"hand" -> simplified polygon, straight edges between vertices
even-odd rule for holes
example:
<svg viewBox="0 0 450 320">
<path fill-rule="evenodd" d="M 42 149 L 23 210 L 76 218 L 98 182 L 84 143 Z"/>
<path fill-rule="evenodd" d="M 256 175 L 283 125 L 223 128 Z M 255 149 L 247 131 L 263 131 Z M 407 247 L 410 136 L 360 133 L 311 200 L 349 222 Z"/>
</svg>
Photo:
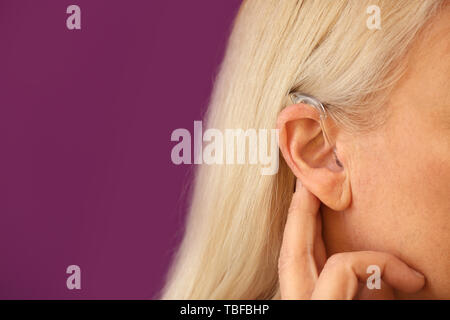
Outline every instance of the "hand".
<svg viewBox="0 0 450 320">
<path fill-rule="evenodd" d="M 417 272 L 393 255 L 387 253 L 370 251 L 336 253 L 327 259 L 321 232 L 321 226 L 320 201 L 297 181 L 296 191 L 293 196 L 287 219 L 280 253 L 278 270 L 279 276 L 281 299 L 354 299 L 357 295 L 360 282 L 366 284 L 367 279 L 371 274 L 366 273 L 367 267 L 372 264 L 379 267 L 381 271 L 382 286 L 386 285 L 393 289 L 399 290 L 408 293 L 418 292 L 425 284 L 425 277 Z"/>
</svg>

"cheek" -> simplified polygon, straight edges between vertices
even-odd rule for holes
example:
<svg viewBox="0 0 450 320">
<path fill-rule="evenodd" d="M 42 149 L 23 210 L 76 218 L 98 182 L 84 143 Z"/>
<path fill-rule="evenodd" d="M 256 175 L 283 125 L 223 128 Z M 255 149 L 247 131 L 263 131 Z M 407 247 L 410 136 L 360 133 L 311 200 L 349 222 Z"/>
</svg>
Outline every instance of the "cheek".
<svg viewBox="0 0 450 320">
<path fill-rule="evenodd" d="M 373 250 L 393 253 L 425 274 L 429 282 L 428 289 L 431 295 L 449 295 L 450 283 L 450 199 L 450 149 L 444 137 L 431 136 L 431 131 L 426 132 L 424 127 L 420 135 L 414 136 L 412 132 L 408 133 L 408 139 L 397 134 L 374 135 L 371 140 L 360 144 L 355 153 L 356 157 L 352 164 L 351 177 L 353 199 L 351 208 L 336 218 L 326 217 L 342 228 L 344 236 L 334 236 L 338 243 L 345 244 L 347 250 Z"/>
<path fill-rule="evenodd" d="M 402 163 L 396 159 L 393 159 L 392 154 L 386 152 L 385 140 L 377 135 L 365 143 L 360 145 L 355 153 L 357 158 L 351 169 L 352 197 L 352 207 L 343 214 L 347 225 L 351 226 L 351 239 L 355 250 L 377 250 L 382 249 L 391 252 L 397 251 L 399 240 L 404 237 L 402 230 L 402 225 L 399 213 L 408 205 L 402 189 L 402 175 L 405 171 L 409 171 L 409 164 Z"/>
<path fill-rule="evenodd" d="M 353 216 L 347 219 L 358 219 L 358 224 L 364 220 L 370 222 L 370 226 L 364 226 L 365 230 L 383 229 L 387 233 L 391 231 L 398 240 L 402 240 L 406 243 L 415 239 L 419 234 L 425 237 L 427 232 L 435 238 L 447 238 L 450 214 L 450 139 L 448 132 L 444 132 L 424 119 L 431 119 L 431 115 L 407 112 L 399 112 L 401 116 L 395 115 L 384 129 L 363 138 L 357 143 L 357 147 L 352 151 L 355 155 L 350 167 L 353 200 L 352 207 Z"/>
<path fill-rule="evenodd" d="M 397 203 L 402 202 L 397 193 L 392 192 L 393 180 L 393 172 L 395 172 L 395 164 L 384 151 L 385 147 L 382 137 L 373 135 L 355 143 L 351 150 L 346 150 L 347 154 L 351 155 L 347 163 L 349 171 L 352 191 L 352 202 L 350 207 L 343 212 L 337 213 L 325 210 L 324 215 L 324 232 L 327 248 L 330 254 L 342 251 L 374 250 L 379 251 L 394 252 L 397 248 L 399 233 L 395 231 L 401 226 L 397 215 L 393 214 Z"/>
<path fill-rule="evenodd" d="M 394 162 L 390 168 L 397 170 L 395 174 L 387 175 L 385 181 L 385 186 L 391 191 L 392 195 L 386 195 L 383 208 L 391 217 L 385 217 L 395 228 L 395 245 L 391 247 L 393 251 L 406 262 L 426 275 L 428 284 L 427 293 L 432 296 L 450 297 L 450 166 L 448 150 L 440 143 L 438 139 L 428 140 L 428 144 L 419 144 L 412 143 L 408 146 L 404 146 L 404 151 L 398 156 L 394 156 Z"/>
</svg>

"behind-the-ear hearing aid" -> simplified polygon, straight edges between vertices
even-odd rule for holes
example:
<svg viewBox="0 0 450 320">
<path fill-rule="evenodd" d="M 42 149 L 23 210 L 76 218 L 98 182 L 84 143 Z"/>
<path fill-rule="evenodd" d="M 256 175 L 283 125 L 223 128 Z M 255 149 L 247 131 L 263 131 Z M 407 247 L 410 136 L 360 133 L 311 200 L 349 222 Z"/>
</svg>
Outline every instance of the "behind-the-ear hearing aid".
<svg viewBox="0 0 450 320">
<path fill-rule="evenodd" d="M 327 117 L 327 113 L 323 105 L 319 100 L 312 96 L 301 93 L 297 93 L 295 92 L 289 94 L 291 100 L 294 104 L 303 103 L 307 104 L 315 108 L 319 113 L 320 119 L 319 123 L 325 138 L 326 142 L 331 146 L 332 146 L 331 141 L 325 129 L 324 122 Z"/>
<path fill-rule="evenodd" d="M 294 104 L 303 103 L 307 104 L 315 108 L 319 113 L 320 118 L 319 123 L 323 133 L 326 143 L 332 148 L 336 163 L 338 166 L 343 167 L 342 163 L 341 163 L 337 157 L 335 147 L 332 142 L 327 133 L 324 123 L 327 117 L 327 112 L 323 105 L 319 100 L 312 96 L 302 93 L 294 92 L 289 94 L 290 99 Z"/>
</svg>

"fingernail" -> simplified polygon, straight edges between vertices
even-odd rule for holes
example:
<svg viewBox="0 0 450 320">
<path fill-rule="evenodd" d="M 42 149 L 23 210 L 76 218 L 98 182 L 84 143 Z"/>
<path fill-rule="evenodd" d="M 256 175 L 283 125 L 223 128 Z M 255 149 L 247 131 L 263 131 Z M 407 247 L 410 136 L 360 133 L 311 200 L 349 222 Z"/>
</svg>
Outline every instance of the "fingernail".
<svg viewBox="0 0 450 320">
<path fill-rule="evenodd" d="M 412 269 L 416 275 L 420 278 L 424 278 L 424 275 L 421 273 L 413 269 Z"/>
</svg>

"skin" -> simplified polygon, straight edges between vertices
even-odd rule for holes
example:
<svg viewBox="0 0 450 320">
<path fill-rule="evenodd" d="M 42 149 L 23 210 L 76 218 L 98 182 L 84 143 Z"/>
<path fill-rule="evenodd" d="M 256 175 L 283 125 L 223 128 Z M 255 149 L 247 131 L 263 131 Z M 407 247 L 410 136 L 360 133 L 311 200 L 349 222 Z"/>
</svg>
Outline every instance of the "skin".
<svg viewBox="0 0 450 320">
<path fill-rule="evenodd" d="M 350 134 L 338 129 L 332 132 L 338 158 L 343 167 L 337 165 L 331 150 L 324 142 L 317 111 L 310 106 L 303 104 L 292 105 L 281 112 L 278 121 L 280 132 L 280 148 L 287 163 L 301 183 L 294 194 L 285 230 L 279 262 L 280 296 L 285 299 L 350 299 L 365 298 L 450 299 L 450 36 L 450 6 L 447 5 L 426 30 L 418 36 L 407 56 L 409 69 L 393 90 L 386 106 L 387 118 L 384 124 L 366 134 Z M 369 290 L 365 284 L 368 275 L 366 270 L 369 265 L 378 265 L 382 272 L 382 290 Z"/>
</svg>

